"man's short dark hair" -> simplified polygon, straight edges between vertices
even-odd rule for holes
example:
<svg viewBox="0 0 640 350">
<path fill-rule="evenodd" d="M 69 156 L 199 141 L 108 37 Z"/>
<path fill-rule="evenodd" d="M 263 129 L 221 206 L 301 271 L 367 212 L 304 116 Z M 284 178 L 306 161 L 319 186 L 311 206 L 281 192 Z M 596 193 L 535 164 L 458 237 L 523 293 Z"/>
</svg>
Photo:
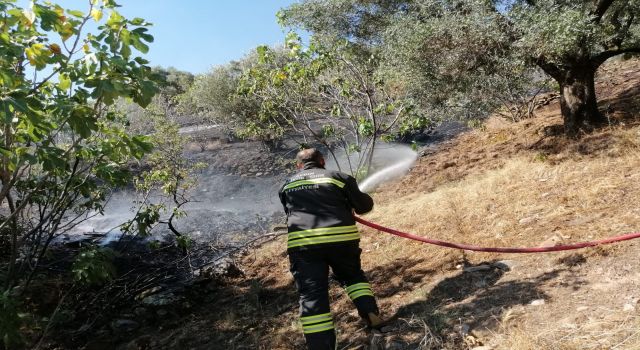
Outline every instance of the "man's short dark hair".
<svg viewBox="0 0 640 350">
<path fill-rule="evenodd" d="M 309 149 L 304 149 L 298 152 L 296 158 L 297 162 L 303 164 L 311 162 L 320 163 L 323 158 L 324 160 L 324 157 L 322 153 L 318 150 L 314 148 L 307 148 Z"/>
</svg>

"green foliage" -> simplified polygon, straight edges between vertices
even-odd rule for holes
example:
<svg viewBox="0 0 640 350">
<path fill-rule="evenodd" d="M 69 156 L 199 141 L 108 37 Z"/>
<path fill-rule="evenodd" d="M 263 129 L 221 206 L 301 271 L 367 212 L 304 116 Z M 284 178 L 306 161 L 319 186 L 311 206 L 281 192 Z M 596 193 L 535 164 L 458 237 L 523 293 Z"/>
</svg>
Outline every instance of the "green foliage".
<svg viewBox="0 0 640 350">
<path fill-rule="evenodd" d="M 149 113 L 164 114 L 170 120 L 181 126 L 196 124 L 201 124 L 203 121 L 188 110 L 182 110 L 181 104 L 184 97 L 193 84 L 195 78 L 191 73 L 180 71 L 174 68 L 169 68 L 153 67 L 152 72 L 154 78 L 158 85 L 159 89 L 149 105 L 145 107 L 140 106 L 127 99 L 121 99 L 117 101 L 114 109 L 126 115 L 127 125 L 127 131 L 131 134 L 150 134 L 154 132 L 154 123 L 149 121 Z"/>
<path fill-rule="evenodd" d="M 520 66 L 509 57 L 510 33 L 501 20 L 501 15 L 484 1 L 467 0 L 450 7 L 447 1 L 421 1 L 416 9 L 407 15 L 397 16 L 397 20 L 385 34 L 384 46 L 385 50 L 384 69 L 399 88 L 404 90 L 417 100 L 425 113 L 441 120 L 454 119 L 482 118 L 499 106 L 502 102 L 497 97 L 504 95 L 507 90 L 525 91 L 531 89 L 527 84 L 531 79 L 518 80 L 514 77 L 527 77 L 527 72 L 524 66 Z"/>
<path fill-rule="evenodd" d="M 176 243 L 178 247 L 179 248 L 185 250 L 189 249 L 192 245 L 193 243 L 190 237 L 186 236 L 178 236 L 176 239 Z"/>
<path fill-rule="evenodd" d="M 166 69 L 159 67 L 154 67 L 153 71 L 161 77 L 160 90 L 158 95 L 160 95 L 171 100 L 175 100 L 182 94 L 186 93 L 187 91 L 193 84 L 195 79 L 194 75 L 188 72 L 181 71 L 171 67 Z"/>
<path fill-rule="evenodd" d="M 150 230 L 161 221 L 163 213 L 170 211 L 172 207 L 166 200 L 172 201 L 175 194 L 190 186 L 195 185 L 195 180 L 190 178 L 193 167 L 187 170 L 191 165 L 183 158 L 184 148 L 191 138 L 179 133 L 179 128 L 185 125 L 200 124 L 205 121 L 184 108 L 183 103 L 196 78 L 192 74 L 171 68 L 166 69 L 157 67 L 152 70 L 159 76 L 159 91 L 149 106 L 142 108 L 123 100 L 119 102 L 117 108 L 126 114 L 129 123 L 127 128 L 129 132 L 143 132 L 150 135 L 154 149 L 144 160 L 147 169 L 135 179 L 134 183 L 141 196 L 139 203 L 140 207 L 133 220 L 126 223 L 122 226 L 123 232 L 145 236 L 150 235 Z M 149 202 L 148 197 L 154 190 L 166 197 L 158 202 Z M 174 216 L 179 217 L 187 214 L 183 211 L 177 211 Z"/>
<path fill-rule="evenodd" d="M 198 76 L 185 94 L 180 97 L 179 109 L 181 113 L 201 116 L 205 121 L 214 123 L 224 128 L 230 133 L 243 134 L 243 129 L 248 136 L 252 133 L 247 131 L 246 124 L 259 113 L 258 101 L 248 96 L 236 96 L 243 70 L 258 64 L 259 56 L 256 52 L 248 55 L 239 61 L 233 61 L 227 64 L 215 67 L 208 73 Z"/>
<path fill-rule="evenodd" d="M 125 223 L 121 226 L 124 233 L 131 234 L 137 234 L 145 237 L 149 235 L 151 229 L 160 219 L 161 213 L 166 207 L 161 204 L 153 204 L 144 202 L 140 203 L 141 207 L 136 214 L 133 219 Z"/>
<path fill-rule="evenodd" d="M 150 241 L 148 245 L 150 249 L 155 250 L 157 250 L 161 248 L 161 242 L 157 240 L 152 240 L 154 241 Z"/>
<path fill-rule="evenodd" d="M 400 136 L 408 135 L 415 132 L 421 132 L 429 128 L 434 126 L 438 121 L 437 119 L 428 117 L 423 111 L 414 104 L 409 104 L 403 113 L 405 116 L 400 122 L 398 133 Z"/>
<path fill-rule="evenodd" d="M 127 19 L 119 14 L 115 1 L 88 1 L 88 11 L 67 10 L 48 2 L 36 2 L 29 8 L 18 7 L 13 1 L 4 1 L 0 6 L 0 117 L 2 137 L 0 141 L 0 203 L 11 212 L 0 224 L 0 230 L 9 227 L 26 227 L 23 231 L 13 230 L 15 238 L 7 276 L 10 281 L 16 274 L 14 263 L 19 250 L 26 256 L 39 257 L 53 237 L 71 228 L 83 219 L 89 211 L 101 211 L 109 192 L 130 182 L 131 175 L 127 170 L 128 164 L 139 160 L 152 149 L 148 137 L 125 133 L 125 118 L 111 108 L 118 99 L 126 98 L 141 106 L 148 106 L 157 90 L 155 76 L 145 60 L 137 55 L 146 52 L 153 38 L 147 31 L 148 23 L 139 18 Z M 97 30 L 92 34 L 84 33 L 89 22 L 96 22 Z M 36 261 L 22 266 L 33 265 Z"/>
<path fill-rule="evenodd" d="M 202 163 L 195 163 L 184 157 L 184 147 L 190 139 L 179 133 L 179 127 L 177 123 L 169 121 L 167 115 L 158 111 L 148 110 L 148 118 L 153 122 L 155 131 L 152 135 L 153 145 L 153 150 L 145 159 L 148 169 L 137 176 L 133 182 L 140 198 L 138 202 L 139 208 L 133 219 L 120 226 L 125 233 L 147 236 L 158 223 L 167 224 L 176 235 L 180 236 L 173 225 L 173 220 L 182 217 L 186 216 L 186 212 L 180 208 L 190 201 L 189 192 L 197 183 L 196 173 L 206 165 Z M 162 198 L 152 201 L 150 196 L 154 193 L 162 194 Z M 163 215 L 169 215 L 168 219 L 163 219 Z"/>
<path fill-rule="evenodd" d="M 18 313 L 16 304 L 11 295 L 10 291 L 8 290 L 0 294 L 0 338 L 5 349 L 14 349 L 19 347 L 24 342 L 19 331 L 21 325 L 21 321 Z"/>
<path fill-rule="evenodd" d="M 89 285 L 101 285 L 109 281 L 115 277 L 116 271 L 114 264 L 113 266 L 114 253 L 111 249 L 94 246 L 89 246 L 82 249 L 77 256 L 72 267 L 72 273 L 75 281 Z"/>
<path fill-rule="evenodd" d="M 603 14 L 601 19 L 596 18 L 594 1 L 561 1 L 541 0 L 532 5 L 524 1 L 515 1 L 508 15 L 519 35 L 515 47 L 528 57 L 535 58 L 544 58 L 546 62 L 557 64 L 567 64 L 571 59 L 596 56 L 604 50 L 640 47 L 640 23 L 637 16 L 640 11 L 640 1 L 614 1 L 609 9 Z"/>
<path fill-rule="evenodd" d="M 341 41 L 328 45 L 323 40 L 315 38 L 308 45 L 304 45 L 296 34 L 291 33 L 287 36 L 285 45 L 287 58 L 278 60 L 279 54 L 267 47 L 261 47 L 258 51 L 259 63 L 244 72 L 238 90 L 240 96 L 252 98 L 259 102 L 258 115 L 245 123 L 245 131 L 255 137 L 268 138 L 279 138 L 289 134 L 302 136 L 303 140 L 312 139 L 330 149 L 340 149 L 356 157 L 344 171 L 355 174 L 368 171 L 369 161 L 377 140 L 382 136 L 397 133 L 401 124 L 409 130 L 409 119 L 419 116 L 411 100 L 391 94 L 382 77 L 376 74 L 379 61 L 375 55 L 367 55 L 356 45 Z"/>
<path fill-rule="evenodd" d="M 335 0 L 304 0 L 278 13 L 278 19 L 283 25 L 310 31 L 324 44 L 348 41 L 359 48 L 363 57 L 373 54 L 379 56 L 380 65 L 376 72 L 385 78 L 385 85 L 393 87 L 393 96 L 409 96 L 419 105 L 422 115 L 428 115 L 431 120 L 481 118 L 499 109 L 509 109 L 516 104 L 516 114 L 509 117 L 514 120 L 522 119 L 522 114 L 529 114 L 530 94 L 545 87 L 546 82 L 535 78 L 537 69 L 544 71 L 561 85 L 573 84 L 575 77 L 585 76 L 583 86 L 587 87 L 593 83 L 592 73 L 608 58 L 625 53 L 640 53 L 640 1 L 479 0 L 407 0 L 401 1 Z M 597 112 L 594 101 L 578 101 L 590 115 Z M 565 120 L 579 117 L 597 120 L 596 116 L 577 116 L 565 115 Z"/>
<path fill-rule="evenodd" d="M 374 136 L 374 129 L 375 127 L 373 121 L 370 120 L 363 117 L 359 117 L 361 118 L 358 118 L 357 123 L 358 128 L 357 129 L 359 134 L 365 137 L 370 137 Z"/>
<path fill-rule="evenodd" d="M 317 35 L 332 38 L 349 38 L 355 42 L 367 45 L 374 44 L 380 40 L 383 32 L 394 20 L 393 15 L 401 11 L 406 11 L 410 8 L 413 1 L 401 0 L 370 0 L 366 1 L 350 0 L 303 0 L 277 13 L 278 22 L 283 26 L 303 29 Z"/>
<path fill-rule="evenodd" d="M 162 113 L 170 120 L 181 126 L 201 122 L 199 119 L 193 120 L 184 117 L 180 105 L 187 91 L 193 86 L 195 79 L 194 75 L 190 73 L 181 71 L 171 67 L 167 69 L 156 67 L 152 70 L 161 78 L 159 85 L 159 91 L 154 98 L 151 105 L 146 108 L 150 108 L 158 113 Z"/>
</svg>

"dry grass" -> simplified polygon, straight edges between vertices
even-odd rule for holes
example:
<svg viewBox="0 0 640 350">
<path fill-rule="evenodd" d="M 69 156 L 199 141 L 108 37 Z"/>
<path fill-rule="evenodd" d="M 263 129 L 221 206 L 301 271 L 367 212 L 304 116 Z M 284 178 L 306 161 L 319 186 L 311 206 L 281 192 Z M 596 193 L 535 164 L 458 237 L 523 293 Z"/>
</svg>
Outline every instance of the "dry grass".
<svg viewBox="0 0 640 350">
<path fill-rule="evenodd" d="M 612 158 L 607 157 L 588 160 L 568 160 L 556 166 L 520 157 L 507 161 L 503 168 L 472 177 L 441 187 L 430 193 L 409 195 L 377 207 L 368 218 L 392 227 L 425 234 L 432 238 L 492 246 L 537 245 L 552 237 L 557 237 L 563 240 L 586 240 L 622 232 L 640 226 L 637 204 L 627 199 L 639 198 L 640 190 L 634 183 L 640 174 L 635 171 L 640 164 L 640 156 L 631 153 L 622 157 Z"/>
<path fill-rule="evenodd" d="M 487 246 L 537 246 L 591 240 L 629 232 L 640 228 L 640 189 L 637 185 L 640 174 L 640 127 L 623 125 L 609 127 L 574 141 L 558 136 L 546 136 L 546 130 L 560 121 L 556 105 L 539 112 L 539 117 L 518 125 L 492 119 L 481 129 L 464 134 L 433 156 L 423 158 L 410 175 L 396 184 L 389 185 L 376 196 L 377 208 L 366 218 L 381 224 L 438 239 Z M 597 248 L 580 252 L 516 257 L 497 254 L 467 253 L 412 242 L 364 228 L 363 264 L 370 276 L 383 310 L 427 327 L 428 332 L 408 328 L 382 343 L 404 349 L 463 349 L 489 343 L 500 349 L 561 349 L 638 348 L 637 319 L 619 309 L 602 310 L 615 301 L 616 293 L 634 293 L 630 288 L 640 277 L 631 278 L 630 285 L 616 275 L 617 268 L 590 273 L 583 266 L 602 264 L 616 265 L 625 259 L 607 262 L 617 256 L 634 257 L 628 245 Z M 462 273 L 455 267 L 463 263 L 475 265 L 500 259 L 514 259 L 522 268 L 507 274 Z M 342 344 L 372 343 L 360 335 L 361 328 L 353 311 L 338 315 Z M 594 317 L 610 317 L 605 321 L 564 320 L 565 314 L 576 314 L 573 298 L 586 298 L 586 304 L 601 308 L 593 313 Z M 334 309 L 352 311 L 352 306 L 339 289 L 334 287 L 332 294 Z M 589 284 L 596 284 L 602 275 L 616 282 L 595 293 L 588 292 Z M 547 299 L 549 304 L 532 311 L 525 306 L 535 298 Z M 487 332 L 468 335 L 459 328 L 465 324 Z M 431 345 L 423 344 L 424 339 L 439 340 Z M 589 304 L 589 298 L 598 299 Z"/>
<path fill-rule="evenodd" d="M 432 238 L 488 246 L 532 246 L 590 240 L 628 232 L 640 226 L 640 217 L 637 202 L 640 197 L 640 190 L 633 179 L 638 175 L 635 171 L 640 164 L 640 157 L 634 153 L 626 153 L 620 157 L 567 160 L 555 166 L 519 157 L 508 161 L 502 169 L 489 171 L 440 188 L 431 193 L 411 195 L 379 207 L 368 218 L 386 225 L 427 235 Z M 619 343 L 621 349 L 637 349 L 638 335 L 628 321 L 618 323 L 610 320 L 597 335 L 578 328 L 560 337 L 556 332 L 551 340 L 543 337 L 533 337 L 527 332 L 508 334 L 501 349 L 570 349 L 603 348 L 599 338 Z M 369 252 L 364 259 L 364 264 L 371 267 L 387 264 L 403 259 L 424 260 L 419 267 L 444 271 L 450 269 L 460 258 L 460 252 L 427 246 L 371 232 L 363 245 Z M 411 300 L 403 295 L 403 289 L 400 285 L 396 294 L 401 300 L 383 301 L 386 308 L 397 309 Z M 478 263 L 506 257 L 495 254 L 468 254 L 467 258 Z M 593 258 L 606 253 L 608 249 L 596 250 L 588 252 Z M 557 261 L 571 262 L 571 255 L 565 254 Z M 535 260 L 530 259 L 525 264 L 536 264 Z M 505 313 L 504 317 L 507 321 L 510 315 Z M 547 267 L 548 261 L 542 266 Z"/>
<path fill-rule="evenodd" d="M 500 345 L 496 347 L 496 350 L 502 349 L 507 350 L 515 349 L 524 350 L 576 350 L 599 349 L 640 349 L 640 317 L 628 315 L 623 319 L 599 321 L 595 320 L 590 320 L 581 325 L 569 324 L 559 328 L 552 328 L 538 329 L 534 332 L 520 328 L 516 326 L 505 327 L 501 330 L 499 338 Z"/>
<path fill-rule="evenodd" d="M 542 159 L 535 156 L 535 150 L 528 153 L 516 152 L 497 169 L 479 169 L 462 179 L 438 186 L 434 190 L 386 199 L 366 218 L 384 225 L 442 240 L 487 246 L 538 246 L 592 240 L 630 232 L 640 227 L 640 189 L 637 185 L 640 174 L 640 127 L 607 129 L 590 137 L 609 146 L 595 152 L 581 154 L 579 143 L 568 145 L 566 150 Z M 561 280 L 570 279 L 575 286 L 566 290 L 546 281 L 538 285 L 544 292 L 554 296 L 554 306 L 545 312 L 540 311 L 534 316 L 528 315 L 525 328 L 508 328 L 501 325 L 519 317 L 507 308 L 492 315 L 498 325 L 492 327 L 492 334 L 481 341 L 496 344 L 498 349 L 639 349 L 638 319 L 618 309 L 603 313 L 616 316 L 606 320 L 561 328 L 557 322 L 546 322 L 545 317 L 561 317 L 565 313 L 575 313 L 573 304 L 561 299 L 571 299 L 577 284 L 598 283 L 599 274 L 577 276 L 570 269 L 589 261 L 594 264 L 608 256 L 621 255 L 620 263 L 636 255 L 626 245 L 591 249 L 578 253 L 513 257 L 497 254 L 467 253 L 465 258 L 475 264 L 500 259 L 516 259 L 529 271 L 510 277 L 511 281 L 523 280 L 537 273 L 558 271 Z M 438 271 L 446 277 L 461 258 L 460 252 L 429 246 L 366 230 L 368 234 L 362 246 L 370 252 L 364 256 L 364 264 L 374 270 L 376 266 L 390 264 L 397 260 L 420 261 L 420 268 Z M 383 306 L 395 311 L 416 298 L 416 292 L 405 294 L 401 286 L 397 288 L 396 300 L 382 299 Z M 591 297 L 598 299 L 604 293 L 603 300 L 615 299 L 616 290 L 613 286 L 600 293 L 592 293 Z M 417 285 L 432 289 L 435 285 L 426 278 Z M 427 309 L 432 312 L 456 306 L 452 302 L 449 306 Z M 640 277 L 634 275 L 628 283 L 640 283 Z M 504 293 L 506 297 L 516 300 L 521 296 Z M 463 349 L 466 345 L 458 343 L 453 348 Z M 568 273 L 557 266 L 569 266 Z M 626 288 L 621 293 L 635 293 Z M 474 299 L 471 293 L 464 302 Z M 426 183 L 434 179 L 422 177 Z M 423 294 L 418 288 L 417 299 Z M 425 319 L 433 315 L 419 315 Z M 598 305 L 601 299 L 592 303 Z"/>
<path fill-rule="evenodd" d="M 386 185 L 375 197 L 377 208 L 366 218 L 384 225 L 442 240 L 487 246 L 535 246 L 591 240 L 630 232 L 640 228 L 640 128 L 635 110 L 638 95 L 629 95 L 640 83 L 640 63 L 633 61 L 620 66 L 608 66 L 598 86 L 600 97 L 615 108 L 612 117 L 618 123 L 573 141 L 551 133 L 561 122 L 557 102 L 539 110 L 536 118 L 515 124 L 492 118 L 480 129 L 463 134 L 445 145 L 436 153 L 422 158 L 409 175 L 397 183 Z M 337 285 L 332 285 L 330 293 L 341 349 L 469 349 L 481 345 L 489 345 L 496 349 L 561 349 L 640 349 L 640 316 L 634 307 L 639 308 L 640 262 L 637 256 L 640 243 L 632 242 L 566 253 L 523 255 L 508 255 L 462 252 L 413 242 L 363 228 L 363 263 L 384 314 L 399 316 L 399 331 L 383 337 L 366 334 L 350 301 Z M 209 312 L 217 318 L 212 329 L 220 335 L 201 349 L 221 348 L 296 349 L 304 346 L 297 324 L 296 296 L 289 272 L 284 239 L 267 245 L 243 258 L 245 276 L 239 281 L 231 281 L 217 303 L 208 306 Z M 512 269 L 497 268 L 493 263 L 507 258 Z M 533 306 L 532 301 L 542 301 L 543 305 Z M 464 270 L 468 265 L 479 269 Z"/>
</svg>

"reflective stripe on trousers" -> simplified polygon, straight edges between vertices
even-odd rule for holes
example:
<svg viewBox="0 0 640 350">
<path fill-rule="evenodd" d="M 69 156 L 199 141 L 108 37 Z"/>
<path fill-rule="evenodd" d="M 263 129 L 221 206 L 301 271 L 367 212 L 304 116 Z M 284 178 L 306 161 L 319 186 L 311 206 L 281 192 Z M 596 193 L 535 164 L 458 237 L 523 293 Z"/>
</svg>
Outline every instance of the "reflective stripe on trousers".
<svg viewBox="0 0 640 350">
<path fill-rule="evenodd" d="M 354 301 L 358 298 L 364 296 L 369 296 L 374 297 L 374 296 L 373 292 L 369 283 L 356 283 L 345 288 L 346 291 L 351 300 Z"/>
<path fill-rule="evenodd" d="M 308 334 L 316 333 L 320 332 L 334 329 L 334 326 L 331 315 L 330 313 L 323 313 L 323 314 L 307 316 L 300 318 L 303 330 L 303 333 Z"/>
<path fill-rule="evenodd" d="M 290 232 L 288 235 L 288 248 L 292 248 L 296 247 L 321 244 L 360 240 L 360 235 L 356 226 L 354 224 L 349 226 L 343 226 L 323 228 L 317 228 L 306 230 Z"/>
</svg>

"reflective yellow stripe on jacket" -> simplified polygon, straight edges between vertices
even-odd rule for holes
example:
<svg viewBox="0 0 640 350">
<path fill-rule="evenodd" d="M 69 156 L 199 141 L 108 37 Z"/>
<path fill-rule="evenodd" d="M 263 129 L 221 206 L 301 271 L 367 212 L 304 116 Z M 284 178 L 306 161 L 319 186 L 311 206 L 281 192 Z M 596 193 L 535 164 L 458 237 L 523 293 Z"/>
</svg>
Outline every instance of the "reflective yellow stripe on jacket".
<svg viewBox="0 0 640 350">
<path fill-rule="evenodd" d="M 320 244 L 333 243 L 360 239 L 360 235 L 355 225 L 351 225 L 349 226 L 343 226 L 324 228 L 319 228 L 300 231 L 290 232 L 288 236 L 288 248 Z"/>
<path fill-rule="evenodd" d="M 291 182 L 284 186 L 283 190 L 287 190 L 298 187 L 306 185 L 327 184 L 331 184 L 335 185 L 340 188 L 343 188 L 346 184 L 336 179 L 327 177 L 327 178 L 304 179 Z"/>
</svg>

